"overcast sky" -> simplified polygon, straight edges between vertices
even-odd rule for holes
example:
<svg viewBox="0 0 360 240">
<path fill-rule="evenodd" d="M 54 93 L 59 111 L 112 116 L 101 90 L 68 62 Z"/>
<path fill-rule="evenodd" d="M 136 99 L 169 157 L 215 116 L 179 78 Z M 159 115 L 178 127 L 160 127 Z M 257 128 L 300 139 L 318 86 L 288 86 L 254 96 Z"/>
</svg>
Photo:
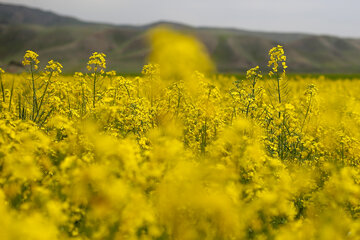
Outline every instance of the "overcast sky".
<svg viewBox="0 0 360 240">
<path fill-rule="evenodd" d="M 31 6 L 86 20 L 119 24 L 145 24 L 161 20 L 175 21 L 198 26 L 235 27 L 242 29 L 268 31 L 291 32 L 299 32 L 336 35 L 350 37 L 360 37 L 360 0 L 0 0 L 2 2 Z"/>
</svg>

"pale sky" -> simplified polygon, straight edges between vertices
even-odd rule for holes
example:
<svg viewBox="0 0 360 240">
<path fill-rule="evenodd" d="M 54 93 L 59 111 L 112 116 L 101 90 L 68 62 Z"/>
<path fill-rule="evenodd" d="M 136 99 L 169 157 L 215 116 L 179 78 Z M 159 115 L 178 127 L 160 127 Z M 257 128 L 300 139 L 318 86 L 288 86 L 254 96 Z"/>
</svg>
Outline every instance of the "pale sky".
<svg viewBox="0 0 360 240">
<path fill-rule="evenodd" d="M 233 27 L 247 30 L 289 32 L 298 32 L 335 35 L 360 38 L 360 0 L 0 0 L 0 2 L 31 6 L 61 14 L 78 18 L 82 20 L 120 24 L 130 24 L 139 25 L 146 24 L 161 20 L 173 21 L 198 26 Z"/>
</svg>

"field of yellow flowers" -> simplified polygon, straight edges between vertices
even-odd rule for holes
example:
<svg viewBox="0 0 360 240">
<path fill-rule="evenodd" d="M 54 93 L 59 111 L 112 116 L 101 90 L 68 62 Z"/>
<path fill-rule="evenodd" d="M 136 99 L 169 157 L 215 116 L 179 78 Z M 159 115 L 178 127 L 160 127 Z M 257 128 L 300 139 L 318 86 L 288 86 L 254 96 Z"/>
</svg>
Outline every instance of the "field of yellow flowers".
<svg viewBox="0 0 360 240">
<path fill-rule="evenodd" d="M 63 76 L 61 64 L 52 60 L 43 68 L 35 52 L 27 51 L 22 62 L 28 73 L 14 75 L 0 70 L 0 240 L 111 239 L 148 239 L 169 240 L 228 239 L 360 239 L 360 86 L 356 80 L 286 76 L 286 54 L 280 45 L 269 51 L 269 69 L 251 68 L 243 79 L 213 74 L 214 67 L 200 44 L 194 38 L 166 29 L 152 30 L 149 36 L 152 46 L 149 65 L 145 65 L 140 76 L 124 77 L 106 68 L 106 54 L 94 52 L 89 59 L 86 72 L 78 72 L 71 76 Z"/>
</svg>

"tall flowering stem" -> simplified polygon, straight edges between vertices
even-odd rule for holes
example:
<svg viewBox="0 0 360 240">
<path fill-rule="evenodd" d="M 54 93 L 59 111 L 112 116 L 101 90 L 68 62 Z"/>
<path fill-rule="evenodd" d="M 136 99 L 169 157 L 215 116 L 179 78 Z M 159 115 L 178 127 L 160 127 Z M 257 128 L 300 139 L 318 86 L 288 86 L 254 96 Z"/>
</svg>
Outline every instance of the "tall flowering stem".
<svg viewBox="0 0 360 240">
<path fill-rule="evenodd" d="M 254 105 L 257 99 L 256 100 L 258 92 L 259 94 L 259 89 L 256 88 L 256 85 L 259 80 L 263 78 L 262 77 L 259 66 L 255 66 L 257 67 L 252 68 L 247 71 L 246 78 L 248 80 L 250 88 L 250 92 L 248 93 L 248 97 L 246 105 L 246 117 L 248 117 L 250 110 L 252 105 Z"/>
<path fill-rule="evenodd" d="M 35 118 L 35 113 L 37 112 L 38 108 L 37 96 L 36 92 L 35 75 L 35 71 L 39 70 L 38 69 L 38 65 L 40 62 L 38 59 L 38 54 L 30 50 L 27 50 L 25 54 L 22 63 L 25 66 L 30 66 L 30 70 L 32 86 L 33 99 L 32 104 L 32 112 L 31 117 L 33 121 Z"/>
<path fill-rule="evenodd" d="M 285 90 L 284 86 L 286 87 L 285 82 L 287 65 L 286 64 L 286 57 L 282 46 L 278 45 L 269 50 L 269 55 L 270 59 L 267 66 L 272 67 L 269 73 L 269 77 L 275 77 L 276 83 L 276 89 L 278 106 L 274 108 L 278 108 L 278 130 L 277 143 L 278 154 L 281 160 L 283 159 L 285 150 L 286 142 L 286 133 L 285 116 L 282 115 L 282 111 L 283 95 Z"/>
<path fill-rule="evenodd" d="M 277 85 L 277 89 L 278 101 L 280 105 L 282 101 L 281 83 L 284 79 L 286 75 L 286 71 L 287 67 L 286 62 L 286 57 L 284 53 L 283 47 L 279 45 L 276 45 L 278 46 L 272 48 L 269 52 L 270 59 L 268 63 L 268 66 L 273 68 L 272 69 L 269 73 L 270 78 L 271 77 L 275 76 L 276 77 Z M 282 73 L 281 71 L 280 67 L 281 69 L 282 67 Z"/>
<path fill-rule="evenodd" d="M 49 85 L 51 82 L 52 78 L 53 78 L 59 75 L 62 71 L 63 66 L 58 62 L 51 60 L 50 60 L 45 68 L 45 76 L 46 80 L 45 81 L 46 83 L 45 88 L 39 100 L 40 102 L 37 111 L 36 116 L 34 120 L 35 121 L 37 120 L 41 111 L 44 101 L 44 99 L 48 90 Z"/>
<path fill-rule="evenodd" d="M 89 60 L 87 64 L 87 70 L 91 72 L 91 76 L 93 81 L 93 108 L 95 108 L 96 102 L 97 91 L 97 87 L 96 85 L 99 79 L 99 76 L 103 74 L 104 74 L 104 70 L 106 69 L 106 58 L 105 60 L 106 55 L 103 53 L 94 52 L 89 58 Z"/>
</svg>

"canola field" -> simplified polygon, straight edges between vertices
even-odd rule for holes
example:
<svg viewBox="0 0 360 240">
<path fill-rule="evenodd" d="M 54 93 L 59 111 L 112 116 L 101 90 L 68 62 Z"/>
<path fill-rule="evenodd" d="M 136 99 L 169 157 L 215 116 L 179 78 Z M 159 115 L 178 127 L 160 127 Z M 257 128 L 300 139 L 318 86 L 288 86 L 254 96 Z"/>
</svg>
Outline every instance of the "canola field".
<svg viewBox="0 0 360 240">
<path fill-rule="evenodd" d="M 156 239 L 160 240 L 235 239 L 324 239 L 360 239 L 360 79 L 341 79 L 331 80 L 324 77 L 287 77 L 286 51 L 279 45 L 269 50 L 269 69 L 251 68 L 243 79 L 215 74 L 214 66 L 200 43 L 190 36 L 162 28 L 154 30 L 149 34 L 152 50 L 140 76 L 127 77 L 106 68 L 107 56 L 103 53 L 90 53 L 86 71 L 63 76 L 61 64 L 52 60 L 42 67 L 35 52 L 29 50 L 24 54 L 23 64 L 28 73 L 10 74 L 0 69 L 0 240 L 110 239 Z"/>
</svg>

